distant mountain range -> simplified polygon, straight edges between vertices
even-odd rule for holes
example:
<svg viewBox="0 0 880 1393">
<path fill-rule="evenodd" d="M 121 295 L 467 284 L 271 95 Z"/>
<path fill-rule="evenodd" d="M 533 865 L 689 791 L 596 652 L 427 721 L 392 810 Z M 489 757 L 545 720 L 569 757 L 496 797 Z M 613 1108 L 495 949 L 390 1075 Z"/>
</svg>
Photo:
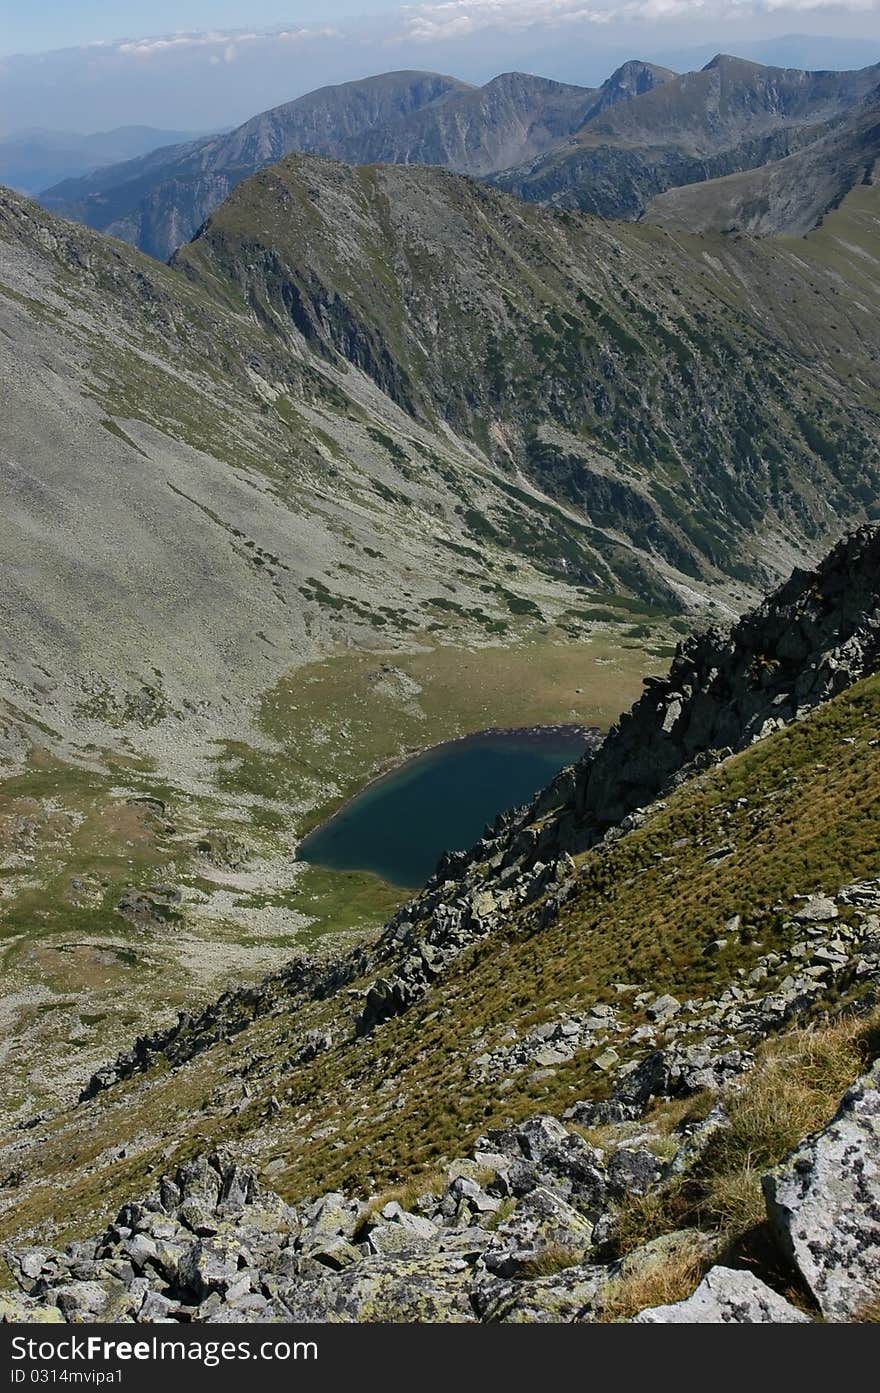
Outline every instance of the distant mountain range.
<svg viewBox="0 0 880 1393">
<path fill-rule="evenodd" d="M 432 72 L 397 72 L 321 89 L 252 118 L 230 133 L 177 144 L 49 187 L 40 199 L 47 208 L 127 241 L 163 260 L 189 239 L 239 182 L 290 152 L 325 155 L 354 164 L 432 164 L 490 181 L 525 200 L 578 209 L 607 217 L 637 219 L 665 191 L 770 166 L 830 137 L 835 150 L 834 177 L 810 177 L 802 198 L 796 185 L 785 214 L 764 220 L 777 231 L 811 224 L 845 191 L 854 161 L 841 152 L 841 123 L 851 114 L 859 127 L 861 109 L 880 88 L 880 64 L 847 73 L 774 68 L 719 54 L 700 70 L 679 75 L 659 65 L 632 60 L 622 65 L 598 88 L 579 87 L 521 73 L 505 73 L 479 88 Z M 855 141 L 868 150 L 872 139 L 863 132 Z M 811 168 L 822 166 L 822 145 Z M 708 217 L 701 203 L 698 223 Z"/>
<path fill-rule="evenodd" d="M 157 148 L 193 139 L 194 133 L 134 125 L 86 135 L 35 128 L 0 136 L 0 182 L 23 193 L 34 194 L 54 183 L 87 174 L 102 166 L 111 165 L 144 155 Z"/>
<path fill-rule="evenodd" d="M 497 185 L 528 200 L 575 208 L 607 217 L 640 217 L 652 198 L 670 188 L 698 183 L 761 166 L 787 156 L 824 136 L 831 124 L 879 90 L 880 65 L 847 73 L 774 69 L 721 54 L 700 71 L 683 74 L 589 120 L 568 141 L 534 161 L 495 176 Z"/>
</svg>

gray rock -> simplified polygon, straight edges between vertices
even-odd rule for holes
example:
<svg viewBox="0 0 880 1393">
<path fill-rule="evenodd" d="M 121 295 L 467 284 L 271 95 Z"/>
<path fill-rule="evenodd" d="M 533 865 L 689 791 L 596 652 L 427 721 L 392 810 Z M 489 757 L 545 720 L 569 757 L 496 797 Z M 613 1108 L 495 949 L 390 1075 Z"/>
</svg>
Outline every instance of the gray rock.
<svg viewBox="0 0 880 1393">
<path fill-rule="evenodd" d="M 633 1318 L 633 1323 L 809 1323 L 810 1319 L 749 1272 L 718 1266 L 709 1272 L 692 1296 L 678 1303 L 645 1309 Z"/>
<path fill-rule="evenodd" d="M 645 1148 L 632 1148 L 622 1147 L 616 1151 L 610 1160 L 607 1167 L 609 1192 L 617 1199 L 629 1194 L 644 1195 L 659 1181 L 663 1173 L 663 1165 L 654 1154 Z"/>
<path fill-rule="evenodd" d="M 136 1320 L 140 1323 L 157 1323 L 172 1320 L 180 1309 L 179 1303 L 160 1293 L 150 1290 L 145 1296 L 142 1304 L 136 1314 Z"/>
<path fill-rule="evenodd" d="M 367 1322 L 472 1322 L 475 1317 L 469 1294 L 469 1265 L 456 1254 L 399 1258 L 370 1257 L 339 1275 L 331 1287 L 321 1292 L 322 1319 Z"/>
<path fill-rule="evenodd" d="M 487 1269 L 499 1276 L 512 1277 L 529 1275 L 540 1261 L 554 1255 L 559 1255 L 561 1265 L 573 1266 L 584 1257 L 591 1246 L 593 1227 L 577 1210 L 546 1188 L 539 1187 L 519 1202 L 512 1215 L 499 1226 L 483 1254 L 483 1261 Z"/>
<path fill-rule="evenodd" d="M 103 1312 L 109 1303 L 110 1296 L 103 1286 L 94 1281 L 83 1281 L 61 1286 L 53 1291 L 54 1300 L 68 1321 L 86 1317 L 94 1317 Z"/>
<path fill-rule="evenodd" d="M 647 1007 L 647 1014 L 650 1019 L 656 1022 L 662 1022 L 677 1014 L 681 1007 L 681 1003 L 672 995 L 666 994 L 658 997 Z"/>
<path fill-rule="evenodd" d="M 807 1283 L 827 1320 L 850 1320 L 863 1304 L 880 1296 L 880 1062 L 845 1094 L 832 1123 L 800 1144 L 780 1166 L 762 1179 L 769 1219 L 782 1246 Z"/>
<path fill-rule="evenodd" d="M 597 1300 L 607 1280 L 607 1270 L 601 1266 L 576 1265 L 551 1275 L 531 1280 L 489 1282 L 474 1293 L 474 1303 L 481 1320 L 494 1323 L 566 1323 L 590 1320 Z"/>
<path fill-rule="evenodd" d="M 367 1239 L 368 1251 L 374 1255 L 393 1256 L 409 1256 L 430 1251 L 436 1247 L 440 1232 L 432 1225 L 433 1233 L 429 1236 L 423 1236 L 397 1223 L 382 1223 L 372 1228 Z M 358 1258 L 362 1255 L 354 1248 L 354 1251 Z"/>
<path fill-rule="evenodd" d="M 240 1244 L 231 1238 L 211 1237 L 195 1241 L 181 1258 L 178 1274 L 180 1284 L 200 1302 L 214 1292 L 225 1294 L 238 1285 L 240 1277 Z"/>
</svg>

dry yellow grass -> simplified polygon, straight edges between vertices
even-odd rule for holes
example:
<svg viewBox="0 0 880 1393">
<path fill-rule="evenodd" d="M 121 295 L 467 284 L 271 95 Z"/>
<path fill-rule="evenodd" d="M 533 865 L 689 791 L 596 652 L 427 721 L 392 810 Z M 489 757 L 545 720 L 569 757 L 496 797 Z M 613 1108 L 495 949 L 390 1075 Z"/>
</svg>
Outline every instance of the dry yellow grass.
<svg viewBox="0 0 880 1393">
<path fill-rule="evenodd" d="M 856 1323 L 875 1323 L 880 1324 L 880 1294 L 877 1297 L 863 1306 L 856 1314 L 853 1318 Z"/>
<path fill-rule="evenodd" d="M 663 1234 L 691 1224 L 718 1235 L 720 1242 L 731 1249 L 755 1239 L 766 1218 L 760 1178 L 807 1135 L 826 1124 L 834 1114 L 844 1092 L 880 1051 L 880 1010 L 866 1016 L 850 1015 L 830 1024 L 818 1024 L 794 1030 L 763 1045 L 756 1066 L 726 1098 L 727 1127 L 714 1134 L 691 1172 L 647 1196 L 629 1196 L 618 1210 L 617 1250 L 622 1256 Z M 689 1117 L 683 1103 L 664 1103 L 651 1116 L 673 1126 Z"/>
<path fill-rule="evenodd" d="M 733 1239 L 765 1219 L 760 1176 L 784 1157 L 804 1136 L 824 1125 L 832 1117 L 844 1092 L 877 1052 L 880 1011 L 868 1017 L 850 1016 L 832 1024 L 795 1030 L 765 1046 L 758 1066 L 747 1078 L 743 1087 L 731 1095 L 727 1108 L 731 1127 L 717 1134 L 710 1143 L 698 1169 L 706 1178 L 704 1214 Z"/>
<path fill-rule="evenodd" d="M 440 1195 L 447 1184 L 447 1173 L 439 1167 L 431 1171 L 423 1172 L 409 1180 L 397 1185 L 389 1187 L 371 1197 L 366 1206 L 366 1216 L 376 1215 L 389 1203 L 396 1202 L 405 1210 L 411 1210 L 421 1196 L 427 1194 Z"/>
<path fill-rule="evenodd" d="M 631 1275 L 622 1276 L 608 1285 L 602 1294 L 599 1319 L 605 1323 L 626 1321 L 643 1309 L 654 1306 L 671 1304 L 685 1299 L 694 1292 L 709 1264 L 704 1250 L 696 1241 L 691 1244 L 685 1243 L 663 1260 Z"/>
</svg>

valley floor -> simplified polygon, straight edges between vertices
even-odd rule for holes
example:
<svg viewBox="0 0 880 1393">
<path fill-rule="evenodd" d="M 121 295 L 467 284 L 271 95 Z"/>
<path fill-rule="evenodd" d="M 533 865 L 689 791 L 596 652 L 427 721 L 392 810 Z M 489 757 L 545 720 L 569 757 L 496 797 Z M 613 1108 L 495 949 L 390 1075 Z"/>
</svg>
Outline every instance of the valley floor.
<svg viewBox="0 0 880 1393">
<path fill-rule="evenodd" d="M 296 669 L 262 698 L 257 724 L 262 745 L 226 741 L 207 750 L 198 782 L 164 776 L 145 759 L 110 750 L 87 752 L 90 768 L 35 748 L 26 770 L 0 785 L 0 948 L 5 978 L 0 1054 L 7 1079 L 3 1105 L 7 1118 L 30 1116 L 50 1101 L 73 1097 L 93 1070 L 131 1036 L 193 1008 L 232 983 L 256 979 L 297 953 L 323 954 L 378 931 L 405 893 L 366 872 L 330 872 L 292 860 L 295 843 L 371 777 L 421 748 L 486 727 L 571 722 L 606 726 L 639 692 L 642 674 L 661 663 L 667 637 L 655 627 L 652 653 L 643 639 L 605 634 L 584 645 L 566 642 L 563 635 L 537 634 L 517 647 L 421 648 L 405 651 L 345 653 Z"/>
</svg>

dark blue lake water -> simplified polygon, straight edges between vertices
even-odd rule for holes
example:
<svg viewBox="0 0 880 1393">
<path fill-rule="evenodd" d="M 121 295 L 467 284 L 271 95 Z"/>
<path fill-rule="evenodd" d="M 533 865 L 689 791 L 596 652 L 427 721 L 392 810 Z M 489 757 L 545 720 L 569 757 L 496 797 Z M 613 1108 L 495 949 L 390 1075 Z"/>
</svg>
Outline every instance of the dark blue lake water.
<svg viewBox="0 0 880 1393">
<path fill-rule="evenodd" d="M 327 822 L 304 838 L 297 851 L 297 858 L 330 869 L 371 871 L 390 883 L 414 889 L 428 880 L 444 850 L 466 849 L 481 837 L 485 823 L 493 821 L 497 813 L 527 801 L 561 768 L 577 759 L 594 737 L 583 728 L 555 727 L 529 730 L 487 732 L 435 747 L 371 784 Z"/>
</svg>

